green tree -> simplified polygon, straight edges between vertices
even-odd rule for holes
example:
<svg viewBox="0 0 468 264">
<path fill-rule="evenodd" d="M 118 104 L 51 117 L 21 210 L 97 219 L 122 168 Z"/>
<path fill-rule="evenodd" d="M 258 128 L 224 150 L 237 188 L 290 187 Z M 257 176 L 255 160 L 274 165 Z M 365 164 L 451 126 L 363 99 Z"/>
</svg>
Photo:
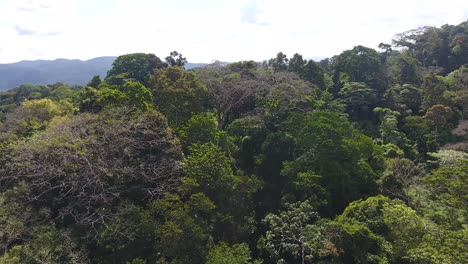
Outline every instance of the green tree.
<svg viewBox="0 0 468 264">
<path fill-rule="evenodd" d="M 157 249 L 161 255 L 157 257 L 164 263 L 166 262 L 179 264 L 188 263 L 202 264 L 204 260 L 209 248 L 213 243 L 212 238 L 210 235 L 211 228 L 207 220 L 209 215 L 216 207 L 211 200 L 202 193 L 194 193 L 188 197 L 185 201 L 176 195 L 171 195 L 167 196 L 163 199 L 154 201 L 150 207 L 150 212 L 157 218 L 155 234 L 158 239 Z"/>
<path fill-rule="evenodd" d="M 187 178 L 183 180 L 184 184 L 181 188 L 185 190 L 189 193 L 203 193 L 213 202 L 216 207 L 216 218 L 214 219 L 215 235 L 217 239 L 235 243 L 249 236 L 254 231 L 253 227 L 252 206 L 251 200 L 252 196 L 258 188 L 259 184 L 258 180 L 253 176 L 248 176 L 239 171 L 235 172 L 232 167 L 230 159 L 224 151 L 219 147 L 211 143 L 200 145 L 193 145 L 190 150 L 190 155 L 187 156 L 184 170 L 186 174 Z"/>
<path fill-rule="evenodd" d="M 90 82 L 85 86 L 89 86 L 94 88 L 97 88 L 102 82 L 102 80 L 100 76 L 98 75 L 94 75 Z"/>
<path fill-rule="evenodd" d="M 172 51 L 169 56 L 165 58 L 165 60 L 169 67 L 176 66 L 183 68 L 186 63 L 187 63 L 187 59 L 181 54 L 176 51 Z"/>
<path fill-rule="evenodd" d="M 288 68 L 288 60 L 287 55 L 282 53 L 283 52 L 279 52 L 276 56 L 276 57 L 269 60 L 268 62 L 268 66 L 275 72 L 279 72 L 286 71 Z"/>
<path fill-rule="evenodd" d="M 235 244 L 231 246 L 224 242 L 220 242 L 220 243 L 211 248 L 208 254 L 206 264 L 260 264 L 260 261 L 252 261 L 250 250 L 247 245 L 243 243 L 241 244 Z"/>
<path fill-rule="evenodd" d="M 373 193 L 377 187 L 378 172 L 381 168 L 378 151 L 370 138 L 353 129 L 347 119 L 335 113 L 315 111 L 306 115 L 292 114 L 288 120 L 281 125 L 281 130 L 294 138 L 295 148 L 293 159 L 285 163 L 282 174 L 290 178 L 292 182 L 298 181 L 299 186 L 306 183 L 301 180 L 308 180 L 325 189 L 326 195 L 322 195 L 317 198 L 327 201 L 328 213 L 336 212 L 345 207 L 348 203 L 361 197 Z M 301 179 L 301 175 L 316 176 L 312 178 L 308 177 Z M 296 196 L 300 197 L 305 190 L 301 190 Z"/>
<path fill-rule="evenodd" d="M 413 210 L 397 199 L 392 200 L 386 197 L 380 195 L 375 197 L 371 197 L 365 200 L 359 200 L 351 203 L 345 210 L 342 215 L 338 216 L 336 221 L 342 231 L 338 245 L 343 249 L 344 253 L 340 258 L 344 263 L 402 263 L 407 256 L 409 250 L 417 248 L 422 241 L 425 233 L 425 221 Z"/>
<path fill-rule="evenodd" d="M 156 69 L 160 69 L 166 67 L 166 64 L 162 62 L 160 58 L 159 58 L 153 54 L 135 53 L 120 56 L 114 61 L 112 67 L 108 72 L 106 77 L 106 81 L 111 78 L 117 76 L 121 74 L 127 74 L 127 78 L 132 78 L 140 82 L 146 86 L 149 84 L 149 80 L 150 76 Z"/>
<path fill-rule="evenodd" d="M 369 48 L 361 46 L 357 46 L 352 49 L 344 51 L 339 55 L 332 58 L 333 78 L 335 85 L 340 85 L 340 82 L 346 81 L 349 82 L 364 82 L 379 93 L 383 93 L 384 86 L 381 83 L 381 73 L 382 61 L 378 52 Z"/>
<path fill-rule="evenodd" d="M 325 240 L 323 229 L 316 223 L 320 218 L 308 201 L 292 204 L 288 204 L 286 209 L 278 214 L 270 214 L 265 217 L 263 222 L 268 225 L 268 230 L 264 239 L 264 246 L 274 259 L 278 261 L 277 263 L 313 263 L 312 261 L 319 256 L 320 250 Z"/>
<path fill-rule="evenodd" d="M 346 106 L 346 111 L 349 115 L 352 120 L 371 120 L 373 116 L 373 110 L 377 104 L 377 96 L 374 90 L 371 89 L 367 84 L 360 82 L 350 82 L 344 84 L 343 88 L 339 91 L 339 95 L 342 99 Z"/>
<path fill-rule="evenodd" d="M 399 111 L 401 115 L 405 116 L 419 113 L 421 104 L 422 97 L 422 93 L 420 89 L 412 85 L 408 84 L 404 84 L 402 85 L 395 85 L 388 88 L 385 92 L 384 96 L 386 103 L 391 110 Z"/>
<path fill-rule="evenodd" d="M 175 127 L 178 127 L 190 119 L 193 114 L 204 112 L 207 108 L 208 92 L 206 87 L 199 79 L 194 72 L 184 71 L 181 67 L 175 66 L 167 68 L 156 70 L 152 76 L 150 89 L 154 96 L 154 102 L 158 109 L 167 117 L 170 124 Z"/>
<path fill-rule="evenodd" d="M 304 66 L 305 65 L 307 61 L 303 59 L 302 55 L 295 53 L 291 59 L 289 60 L 288 67 L 288 71 L 293 72 L 299 75 L 302 75 Z"/>
</svg>

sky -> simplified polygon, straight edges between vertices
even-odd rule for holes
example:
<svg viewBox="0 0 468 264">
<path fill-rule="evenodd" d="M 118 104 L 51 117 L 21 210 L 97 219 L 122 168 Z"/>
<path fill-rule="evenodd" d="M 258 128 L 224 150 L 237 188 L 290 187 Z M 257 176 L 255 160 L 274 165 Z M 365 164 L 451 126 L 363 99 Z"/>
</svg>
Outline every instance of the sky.
<svg viewBox="0 0 468 264">
<path fill-rule="evenodd" d="M 373 0 L 190 0 L 0 0 L 0 63 L 9 63 L 24 60 L 51 59 L 61 58 L 85 60 L 101 56 L 115 56 L 136 52 L 153 53 L 162 58 L 175 50 L 182 54 L 191 62 L 198 62 L 254 60 L 260 61 L 273 57 L 280 51 L 290 56 L 300 52 L 305 58 L 330 57 L 359 44 L 376 49 L 380 42 L 390 43 L 395 34 L 423 26 L 440 26 L 444 24 L 458 24 L 468 19 L 468 0 L 393 0 L 389 1 Z"/>
</svg>

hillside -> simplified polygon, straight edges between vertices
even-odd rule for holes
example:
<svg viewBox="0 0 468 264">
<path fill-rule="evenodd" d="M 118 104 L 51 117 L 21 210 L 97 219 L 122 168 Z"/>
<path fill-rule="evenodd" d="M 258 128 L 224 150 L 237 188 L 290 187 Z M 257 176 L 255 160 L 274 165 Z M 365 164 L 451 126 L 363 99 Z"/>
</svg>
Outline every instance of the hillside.
<svg viewBox="0 0 468 264">
<path fill-rule="evenodd" d="M 18 87 L 22 84 L 27 83 L 38 85 L 44 85 L 59 82 L 65 83 L 71 85 L 84 85 L 91 80 L 94 75 L 100 75 L 103 79 L 112 65 L 112 64 L 117 57 L 109 56 L 104 57 L 99 57 L 84 61 L 75 59 L 73 60 L 63 59 L 49 60 L 21 61 L 16 63 L 4 64 L 0 64 L 0 90 L 7 90 Z M 186 69 L 189 69 L 206 65 L 202 63 L 186 63 Z"/>
</svg>

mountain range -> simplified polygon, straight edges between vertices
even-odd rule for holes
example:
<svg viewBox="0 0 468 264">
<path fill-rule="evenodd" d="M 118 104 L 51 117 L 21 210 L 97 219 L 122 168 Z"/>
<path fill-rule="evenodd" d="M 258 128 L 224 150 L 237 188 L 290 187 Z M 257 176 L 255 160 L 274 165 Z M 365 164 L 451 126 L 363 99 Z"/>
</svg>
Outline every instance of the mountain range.
<svg viewBox="0 0 468 264">
<path fill-rule="evenodd" d="M 7 90 L 18 87 L 22 84 L 27 83 L 38 85 L 44 85 L 59 82 L 65 83 L 71 85 L 84 85 L 90 81 L 94 75 L 100 75 L 103 79 L 112 65 L 112 64 L 117 57 L 108 56 L 106 57 L 99 57 L 84 61 L 75 59 L 71 60 L 67 59 L 22 61 L 14 63 L 4 64 L 0 64 L 0 90 Z M 184 68 L 189 69 L 206 65 L 202 63 L 187 63 Z"/>
</svg>

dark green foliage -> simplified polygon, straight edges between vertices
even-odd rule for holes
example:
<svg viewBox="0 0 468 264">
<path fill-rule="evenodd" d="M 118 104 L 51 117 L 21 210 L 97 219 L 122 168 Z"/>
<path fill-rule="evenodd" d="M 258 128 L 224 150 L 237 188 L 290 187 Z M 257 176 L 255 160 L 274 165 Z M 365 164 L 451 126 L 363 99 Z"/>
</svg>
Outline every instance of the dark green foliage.
<svg viewBox="0 0 468 264">
<path fill-rule="evenodd" d="M 380 56 L 375 50 L 361 46 L 357 46 L 350 50 L 345 51 L 337 56 L 333 57 L 332 67 L 334 72 L 333 77 L 333 81 L 335 82 L 335 86 L 340 84 L 340 82 L 364 82 L 377 92 L 381 93 L 383 88 L 381 83 L 381 73 L 382 61 Z"/>
<path fill-rule="evenodd" d="M 108 72 L 106 77 L 106 81 L 113 77 L 117 76 L 121 74 L 128 74 L 126 78 L 132 78 L 140 82 L 144 85 L 148 86 L 150 76 L 156 69 L 160 69 L 166 67 L 166 64 L 162 62 L 160 58 L 159 58 L 153 54 L 136 53 L 119 56 L 113 63 L 112 68 Z"/>
<path fill-rule="evenodd" d="M 371 138 L 365 136 L 352 128 L 349 122 L 344 118 L 335 113 L 327 112 L 312 112 L 307 115 L 293 114 L 282 126 L 282 130 L 292 136 L 297 146 L 293 160 L 286 163 L 282 174 L 291 178 L 292 182 L 299 181 L 298 185 L 304 187 L 311 183 L 319 189 L 324 188 L 327 195 L 323 196 L 312 190 L 313 197 L 317 199 L 319 203 L 324 200 L 330 213 L 338 212 L 350 202 L 363 196 L 371 194 L 376 191 L 377 171 L 381 168 L 373 166 L 375 157 L 374 148 Z M 293 193 L 298 199 L 304 194 L 304 190 L 297 193 Z"/>
<path fill-rule="evenodd" d="M 100 76 L 99 75 L 95 75 L 87 85 L 88 86 L 95 88 L 96 88 L 101 84 L 102 80 Z"/>
</svg>

